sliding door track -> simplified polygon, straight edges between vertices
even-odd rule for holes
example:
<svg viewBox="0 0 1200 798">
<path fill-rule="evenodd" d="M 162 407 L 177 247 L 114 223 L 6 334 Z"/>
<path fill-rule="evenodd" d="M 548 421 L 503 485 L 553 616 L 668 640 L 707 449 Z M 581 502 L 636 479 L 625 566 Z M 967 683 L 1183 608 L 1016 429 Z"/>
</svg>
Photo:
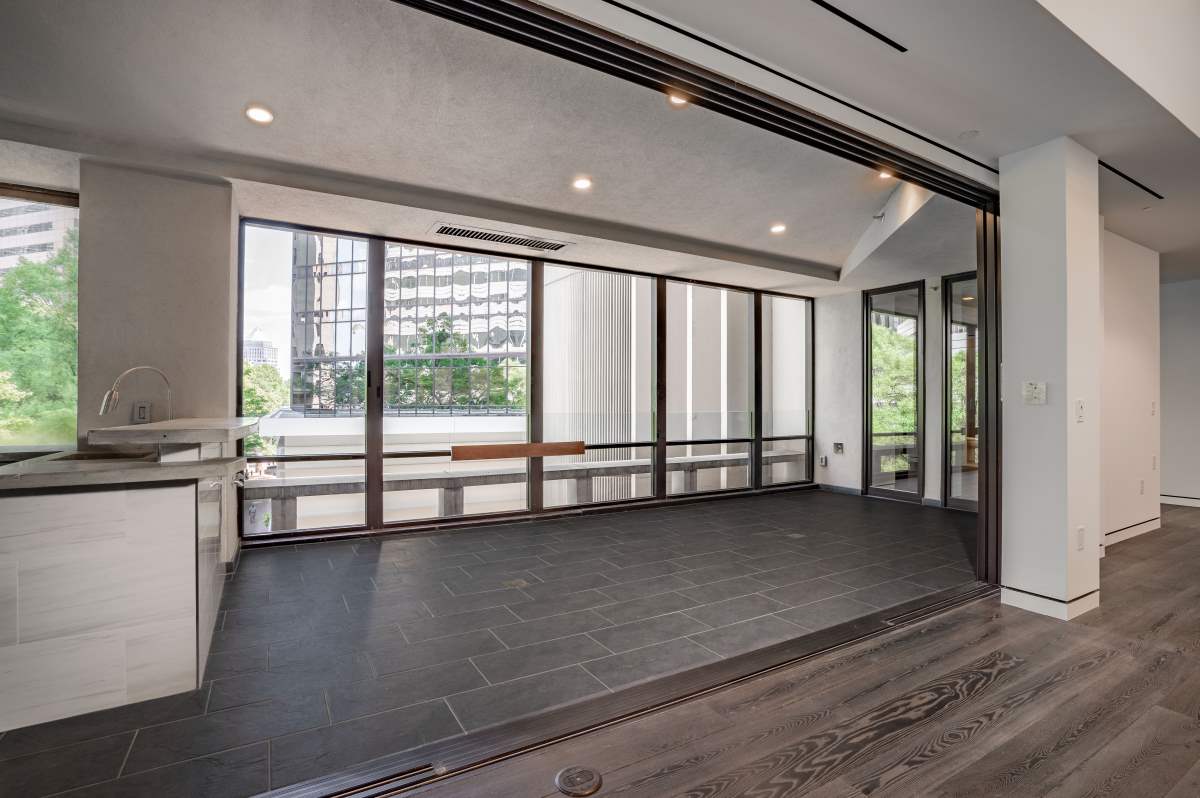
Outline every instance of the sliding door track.
<svg viewBox="0 0 1200 798">
<path fill-rule="evenodd" d="M 923 621 L 964 604 L 998 594 L 998 587 L 977 582 L 942 591 L 814 633 L 683 672 L 669 675 L 608 695 L 599 696 L 525 718 L 367 762 L 344 771 L 266 793 L 267 798 L 382 798 L 402 795 L 413 790 L 605 728 L 639 718 L 877 636 Z"/>
</svg>

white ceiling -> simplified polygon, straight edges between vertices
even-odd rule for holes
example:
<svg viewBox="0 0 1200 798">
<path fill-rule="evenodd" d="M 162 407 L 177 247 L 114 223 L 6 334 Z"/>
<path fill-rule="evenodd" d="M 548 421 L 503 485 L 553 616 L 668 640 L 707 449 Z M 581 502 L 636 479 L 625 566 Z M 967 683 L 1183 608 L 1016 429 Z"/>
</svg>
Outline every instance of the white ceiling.
<svg viewBox="0 0 1200 798">
<path fill-rule="evenodd" d="M 1200 275 L 1200 163 L 1200 138 L 1034 0 L 909 0 L 884 4 L 874 0 L 837 0 L 836 6 L 910 48 L 902 54 L 807 0 L 742 0 L 733 13 L 727 0 L 639 0 L 629 3 L 836 94 L 995 166 L 999 157 L 1068 134 L 1113 165 L 1166 196 L 1162 203 L 1105 171 L 1101 172 L 1102 211 L 1111 230 L 1163 253 L 1164 273 L 1172 278 Z M 589 18 L 612 17 L 612 7 L 601 0 L 545 0 L 549 4 Z M 1194 96 L 1195 75 L 1178 75 Z M 972 141 L 962 141 L 959 135 L 971 130 L 981 131 Z M 1152 57 L 1154 41 L 1141 41 L 1138 45 Z M 644 39 L 653 43 L 655 33 L 643 24 Z M 1088 13 L 1104 14 L 1102 6 L 1092 6 Z"/>
</svg>

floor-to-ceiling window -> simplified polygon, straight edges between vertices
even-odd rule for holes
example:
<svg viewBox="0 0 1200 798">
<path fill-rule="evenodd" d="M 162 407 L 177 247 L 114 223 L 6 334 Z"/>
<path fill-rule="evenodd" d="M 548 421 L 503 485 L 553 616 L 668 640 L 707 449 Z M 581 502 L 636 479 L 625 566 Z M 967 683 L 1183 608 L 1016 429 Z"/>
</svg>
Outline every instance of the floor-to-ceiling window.
<svg viewBox="0 0 1200 798">
<path fill-rule="evenodd" d="M 980 416 L 982 377 L 977 278 L 975 272 L 946 278 L 944 282 L 945 343 L 946 405 L 945 498 L 947 506 L 973 510 L 977 507 L 979 485 L 978 480 L 982 442 Z"/>
<path fill-rule="evenodd" d="M 924 286 L 922 282 L 873 290 L 864 293 L 865 419 L 864 468 L 868 493 L 920 502 L 923 488 L 922 458 Z"/>
<path fill-rule="evenodd" d="M 0 448 L 73 445 L 76 439 L 77 347 L 78 205 L 62 204 L 74 198 L 50 196 L 36 189 L 0 192 L 0 332 Z"/>
<path fill-rule="evenodd" d="M 667 337 L 666 391 L 667 475 L 667 494 L 680 494 L 750 487 L 751 483 L 751 454 L 754 396 L 753 342 L 754 300 L 752 293 L 668 280 L 666 305 Z"/>
<path fill-rule="evenodd" d="M 245 441 L 248 469 L 242 521 L 245 536 L 419 524 L 449 518 L 510 513 L 811 481 L 812 314 L 811 300 L 623 272 L 298 228 L 275 223 L 245 222 L 243 226 L 242 413 L 261 418 L 259 433 Z M 523 444 L 583 441 L 584 453 L 535 458 L 518 449 L 495 459 L 456 461 L 452 450 L 466 444 Z"/>
</svg>

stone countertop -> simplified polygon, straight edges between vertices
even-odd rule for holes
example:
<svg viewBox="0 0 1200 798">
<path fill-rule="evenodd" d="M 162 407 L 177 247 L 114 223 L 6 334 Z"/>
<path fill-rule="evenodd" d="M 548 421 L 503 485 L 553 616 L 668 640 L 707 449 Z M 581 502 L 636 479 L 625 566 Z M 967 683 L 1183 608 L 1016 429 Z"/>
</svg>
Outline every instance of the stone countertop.
<svg viewBox="0 0 1200 798">
<path fill-rule="evenodd" d="M 14 463 L 0 468 L 0 497 L 6 491 L 15 490 L 69 488 L 212 478 L 224 478 L 244 468 L 244 460 L 240 458 L 229 458 L 163 463 L 158 462 L 151 456 L 111 456 L 84 460 L 66 459 L 60 454 Z"/>
<path fill-rule="evenodd" d="M 256 433 L 259 419 L 252 417 L 232 417 L 228 418 L 183 418 L 143 424 L 118 426 L 93 429 L 88 432 L 87 439 L 89 445 L 135 445 L 231 443 Z"/>
</svg>

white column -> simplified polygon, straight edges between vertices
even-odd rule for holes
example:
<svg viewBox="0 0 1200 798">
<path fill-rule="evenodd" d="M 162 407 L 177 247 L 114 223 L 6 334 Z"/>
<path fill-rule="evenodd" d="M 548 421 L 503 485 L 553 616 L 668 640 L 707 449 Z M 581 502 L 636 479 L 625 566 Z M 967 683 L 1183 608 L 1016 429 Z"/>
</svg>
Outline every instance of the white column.
<svg viewBox="0 0 1200 798">
<path fill-rule="evenodd" d="M 1075 617 L 1099 605 L 1100 503 L 1100 361 L 1102 345 L 1097 156 L 1067 137 L 1001 158 L 1002 333 L 1003 517 L 1001 578 L 1002 602 L 1063 619 Z M 1026 394 L 1026 383 L 1045 386 L 1044 405 Z"/>
</svg>

